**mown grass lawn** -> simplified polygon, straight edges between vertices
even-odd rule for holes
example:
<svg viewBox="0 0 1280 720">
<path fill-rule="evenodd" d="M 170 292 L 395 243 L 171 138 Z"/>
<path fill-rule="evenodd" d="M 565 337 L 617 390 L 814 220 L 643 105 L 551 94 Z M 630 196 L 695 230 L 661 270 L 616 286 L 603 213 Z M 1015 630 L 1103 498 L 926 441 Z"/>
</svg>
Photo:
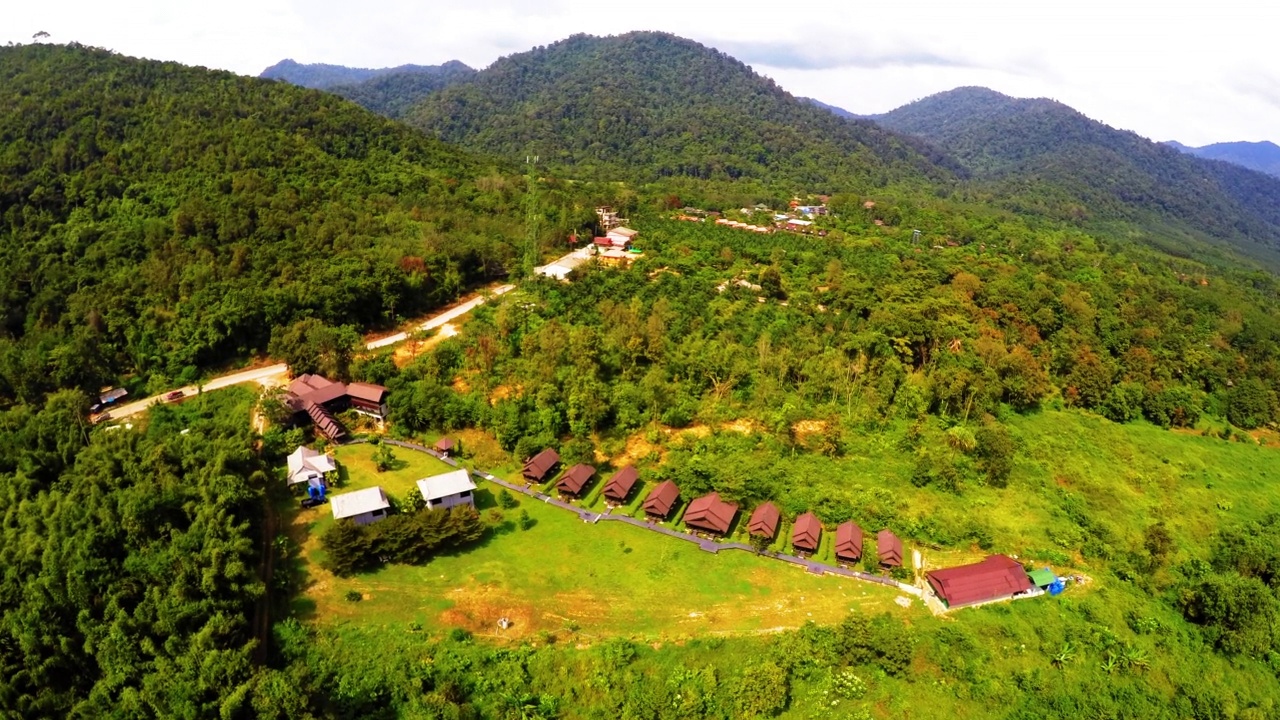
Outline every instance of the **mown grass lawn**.
<svg viewBox="0 0 1280 720">
<path fill-rule="evenodd" d="M 504 511 L 504 523 L 478 546 L 437 558 L 425 566 L 390 566 L 372 574 L 338 579 L 317 567 L 323 558 L 314 539 L 302 541 L 312 583 L 295 604 L 295 612 L 315 623 L 355 623 L 400 632 L 409 627 L 440 631 L 459 626 L 482 636 L 523 638 L 548 632 L 585 641 L 607 636 L 674 639 L 710 633 L 744 633 L 796 627 L 807 621 L 836 622 L 852 610 L 924 613 L 918 604 L 908 611 L 893 603 L 899 593 L 892 589 L 834 576 L 818 577 L 786 564 L 739 551 L 710 554 L 692 544 L 617 522 L 585 523 L 567 511 L 521 496 L 519 509 Z M 386 489 L 419 477 L 419 470 L 407 468 L 372 479 L 360 466 L 366 454 L 358 451 L 348 459 L 353 484 L 378 479 Z M 484 482 L 476 495 L 483 513 L 495 509 L 498 486 Z M 529 530 L 519 530 L 514 521 L 522 509 L 535 521 Z M 311 536 L 328 523 L 294 525 L 305 536 Z M 500 616 L 513 620 L 513 626 L 505 632 L 496 627 Z M 361 603 L 345 600 L 351 589 L 363 594 Z"/>
</svg>

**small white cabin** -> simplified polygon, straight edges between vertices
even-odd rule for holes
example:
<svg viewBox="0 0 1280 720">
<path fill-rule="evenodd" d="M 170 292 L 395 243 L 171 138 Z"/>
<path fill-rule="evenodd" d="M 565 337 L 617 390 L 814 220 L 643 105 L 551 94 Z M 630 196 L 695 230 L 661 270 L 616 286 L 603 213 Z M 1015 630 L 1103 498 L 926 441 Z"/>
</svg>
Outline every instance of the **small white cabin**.
<svg viewBox="0 0 1280 720">
<path fill-rule="evenodd" d="M 390 505 L 385 493 L 381 487 L 376 486 L 369 488 L 330 497 L 332 512 L 335 519 L 349 519 L 359 525 L 366 525 L 382 519 L 387 515 Z"/>
<path fill-rule="evenodd" d="M 417 484 L 428 509 L 446 509 L 465 504 L 475 506 L 474 493 L 476 486 L 467 470 L 460 469 L 419 480 Z"/>
</svg>

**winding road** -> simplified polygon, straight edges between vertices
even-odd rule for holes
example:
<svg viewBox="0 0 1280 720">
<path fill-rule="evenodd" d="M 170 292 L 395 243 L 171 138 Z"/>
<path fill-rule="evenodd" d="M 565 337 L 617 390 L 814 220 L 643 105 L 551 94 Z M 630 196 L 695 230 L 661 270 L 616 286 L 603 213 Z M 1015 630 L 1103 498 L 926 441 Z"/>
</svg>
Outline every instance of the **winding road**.
<svg viewBox="0 0 1280 720">
<path fill-rule="evenodd" d="M 241 384 L 255 382 L 264 384 L 268 381 L 286 376 L 289 368 L 283 362 L 272 365 L 240 371 L 216 377 L 200 385 L 187 385 L 174 389 L 183 391 L 184 397 Z M 515 285 L 507 284 L 490 288 L 484 293 L 479 293 L 427 319 L 417 327 L 416 331 L 433 330 L 468 313 L 491 297 L 497 297 L 515 289 Z M 120 420 L 145 411 L 156 403 L 165 402 L 164 397 L 174 392 L 170 391 L 115 407 L 109 408 L 109 420 Z M 409 332 L 402 332 L 370 341 L 366 345 L 366 349 L 374 350 L 405 341 L 409 336 Z"/>
</svg>

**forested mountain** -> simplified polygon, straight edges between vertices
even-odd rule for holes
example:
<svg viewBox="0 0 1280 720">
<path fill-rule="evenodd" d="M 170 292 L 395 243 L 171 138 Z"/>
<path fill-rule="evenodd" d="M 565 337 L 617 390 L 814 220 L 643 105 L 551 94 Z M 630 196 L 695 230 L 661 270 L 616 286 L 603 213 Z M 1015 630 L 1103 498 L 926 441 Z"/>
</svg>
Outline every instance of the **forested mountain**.
<svg viewBox="0 0 1280 720">
<path fill-rule="evenodd" d="M 611 37 L 578 36 L 501 59 L 466 83 L 455 85 L 431 96 L 406 116 L 406 121 L 450 141 L 515 159 L 537 154 L 550 168 L 582 177 L 646 179 L 676 176 L 709 179 L 750 179 L 788 183 L 813 191 L 876 186 L 894 181 L 950 178 L 944 157 L 930 157 L 928 147 L 863 121 L 845 121 L 795 98 L 736 59 L 694 42 L 663 33 L 641 32 Z"/>
<path fill-rule="evenodd" d="M 801 101 L 829 112 L 839 117 L 847 119 L 858 119 L 864 117 L 839 107 L 827 104 L 813 98 L 801 97 Z"/>
<path fill-rule="evenodd" d="M 273 329 L 307 317 L 335 325 L 373 326 L 451 300 L 468 284 L 504 273 L 514 237 L 523 237 L 517 184 L 508 184 L 495 167 L 327 93 L 179 65 L 132 59 L 85 47 L 33 45 L 0 49 L 0 207 L 4 220 L 0 257 L 0 401 L 15 397 L 33 400 L 52 387 L 95 389 L 128 372 L 163 386 L 173 379 L 191 379 L 202 368 L 265 349 Z"/>
<path fill-rule="evenodd" d="M 1173 141 L 1164 143 L 1185 153 L 1208 159 L 1225 161 L 1274 176 L 1280 177 L 1280 147 L 1268 141 L 1256 142 L 1231 142 L 1217 143 L 1199 147 L 1192 147 Z"/>
<path fill-rule="evenodd" d="M 1047 99 L 1017 99 L 983 88 L 968 87 L 934 95 L 875 118 L 882 126 L 927 139 L 954 156 L 979 179 L 997 181 L 996 191 L 1023 208 L 1038 208 L 1067 218 L 1120 217 L 1145 221 L 1174 218 L 1194 229 L 1219 238 L 1245 238 L 1275 248 L 1280 246 L 1280 180 L 1226 163 L 1186 156 L 1174 149 L 1090 119 L 1063 104 Z"/>
<path fill-rule="evenodd" d="M 394 75 L 416 74 L 431 76 L 456 76 L 476 72 L 456 59 L 437 66 L 428 66 L 408 64 L 389 68 L 359 68 L 319 63 L 303 64 L 290 59 L 285 59 L 263 71 L 258 77 L 268 79 L 283 80 L 292 84 L 315 89 L 322 89 L 357 84 L 373 78 Z"/>
<path fill-rule="evenodd" d="M 400 72 L 376 76 L 355 84 L 331 86 L 327 90 L 358 103 L 370 110 L 390 118 L 399 118 L 429 95 L 457 82 L 462 82 L 473 78 L 477 71 L 455 61 L 438 67 L 440 72 Z"/>
</svg>

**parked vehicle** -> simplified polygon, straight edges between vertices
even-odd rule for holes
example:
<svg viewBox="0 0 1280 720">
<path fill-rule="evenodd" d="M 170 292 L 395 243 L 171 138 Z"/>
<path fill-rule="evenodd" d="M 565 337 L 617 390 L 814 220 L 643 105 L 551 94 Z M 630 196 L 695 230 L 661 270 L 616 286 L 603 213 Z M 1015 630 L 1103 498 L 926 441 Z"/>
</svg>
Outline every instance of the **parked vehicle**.
<svg viewBox="0 0 1280 720">
<path fill-rule="evenodd" d="M 177 400 L 182 398 L 186 395 L 183 390 L 175 390 L 168 393 L 163 397 L 164 401 L 169 402 Z"/>
</svg>

